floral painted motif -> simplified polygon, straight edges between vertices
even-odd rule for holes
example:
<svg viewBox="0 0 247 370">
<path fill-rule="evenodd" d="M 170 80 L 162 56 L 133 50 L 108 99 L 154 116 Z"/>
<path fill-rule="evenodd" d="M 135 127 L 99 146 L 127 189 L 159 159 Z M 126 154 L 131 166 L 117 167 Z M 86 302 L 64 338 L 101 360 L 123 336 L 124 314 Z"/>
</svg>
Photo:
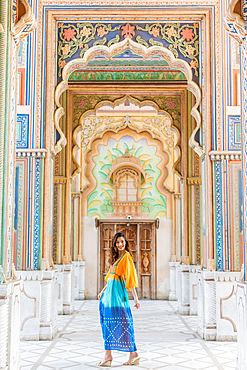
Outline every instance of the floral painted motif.
<svg viewBox="0 0 247 370">
<path fill-rule="evenodd" d="M 83 35 L 81 36 L 89 37 L 90 36 L 92 32 L 90 28 L 85 26 L 84 26 L 82 30 L 79 32 Z"/>
<path fill-rule="evenodd" d="M 86 100 L 82 98 L 82 99 L 77 102 L 77 104 L 78 108 L 82 109 L 87 105 L 87 101 Z"/>
<path fill-rule="evenodd" d="M 72 38 L 73 40 L 76 34 L 76 31 L 70 27 L 70 28 L 64 30 L 63 36 L 65 40 L 70 41 Z"/>
<path fill-rule="evenodd" d="M 196 49 L 197 48 L 192 47 L 194 46 L 189 45 L 186 47 L 186 51 L 189 55 L 193 55 Z"/>
<path fill-rule="evenodd" d="M 176 32 L 177 31 L 173 28 L 175 27 L 169 27 L 165 32 L 167 36 L 171 38 L 175 36 Z"/>
<path fill-rule="evenodd" d="M 62 51 L 63 51 L 63 55 L 68 55 L 70 51 L 70 46 L 67 45 L 67 44 L 63 47 L 61 47 Z"/>
<path fill-rule="evenodd" d="M 109 46 L 122 40 L 125 38 L 129 38 L 148 47 L 155 45 L 159 46 L 163 46 L 167 48 L 174 54 L 175 58 L 185 59 L 190 65 L 193 71 L 194 76 L 198 78 L 199 62 L 199 23 L 144 23 L 132 24 L 128 23 L 124 25 L 120 24 L 115 25 L 99 23 L 81 22 L 74 23 L 64 22 L 58 22 L 58 29 L 59 34 L 58 41 L 58 76 L 61 77 L 62 69 L 65 65 L 64 60 L 74 58 L 82 58 L 87 50 L 92 46 L 99 45 L 105 45 Z M 150 38 L 151 34 L 154 38 Z"/>
<path fill-rule="evenodd" d="M 160 38 L 168 43 L 168 49 L 173 52 L 173 53 L 176 58 L 180 57 L 179 52 L 187 59 L 193 59 L 192 66 L 190 62 L 189 62 L 192 67 L 194 71 L 194 75 L 198 77 L 199 57 L 199 31 L 198 33 L 199 23 L 188 24 L 172 23 L 167 23 L 164 25 L 158 23 L 156 24 L 148 25 L 144 28 L 138 25 L 136 27 L 137 30 L 145 31 L 151 33 L 154 28 L 160 30 Z M 148 41 L 151 42 L 151 40 Z"/>
<path fill-rule="evenodd" d="M 197 65 L 197 61 L 194 60 L 190 62 L 191 69 L 196 69 Z"/>
<path fill-rule="evenodd" d="M 193 30 L 189 28 L 186 27 L 186 28 L 182 30 L 181 34 L 183 39 L 189 41 L 191 41 L 193 39 L 194 35 Z"/>
<path fill-rule="evenodd" d="M 132 38 L 135 34 L 135 26 L 131 26 L 128 22 L 126 25 L 127 26 L 123 26 L 120 28 L 124 31 L 122 31 L 122 36 L 123 34 L 124 38 L 128 38 L 132 39 Z"/>
<path fill-rule="evenodd" d="M 97 31 L 99 37 L 103 37 L 104 36 L 108 33 L 104 27 L 102 26 L 98 28 Z"/>
<path fill-rule="evenodd" d="M 160 29 L 155 26 L 156 27 L 153 27 L 151 31 L 148 32 L 155 37 L 158 37 L 160 33 Z"/>
<path fill-rule="evenodd" d="M 64 60 L 60 60 L 59 63 L 59 65 L 61 69 L 64 68 L 65 64 L 66 66 L 66 61 Z"/>
<path fill-rule="evenodd" d="M 170 100 L 166 101 L 166 107 L 170 109 L 175 109 L 176 107 L 176 102 L 173 100 Z"/>
</svg>

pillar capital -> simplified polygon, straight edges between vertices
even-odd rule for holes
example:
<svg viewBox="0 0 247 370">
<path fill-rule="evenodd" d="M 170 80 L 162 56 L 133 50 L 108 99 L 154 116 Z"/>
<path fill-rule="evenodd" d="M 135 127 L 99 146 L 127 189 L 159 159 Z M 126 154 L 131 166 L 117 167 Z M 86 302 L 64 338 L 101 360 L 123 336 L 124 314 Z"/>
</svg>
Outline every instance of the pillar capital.
<svg viewBox="0 0 247 370">
<path fill-rule="evenodd" d="M 207 270 L 211 271 L 215 271 L 215 260 L 213 259 L 208 259 Z"/>
</svg>

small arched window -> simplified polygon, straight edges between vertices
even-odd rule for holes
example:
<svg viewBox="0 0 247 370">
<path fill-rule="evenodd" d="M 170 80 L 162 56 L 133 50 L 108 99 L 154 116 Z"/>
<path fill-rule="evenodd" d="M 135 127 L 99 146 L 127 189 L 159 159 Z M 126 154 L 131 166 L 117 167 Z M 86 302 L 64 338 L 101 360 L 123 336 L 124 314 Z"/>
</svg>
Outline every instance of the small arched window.
<svg viewBox="0 0 247 370">
<path fill-rule="evenodd" d="M 131 173 L 126 169 L 126 170 L 117 180 L 118 185 L 116 190 L 117 194 L 117 199 L 115 199 L 119 202 L 137 202 L 138 200 L 138 189 L 137 178 Z"/>
</svg>

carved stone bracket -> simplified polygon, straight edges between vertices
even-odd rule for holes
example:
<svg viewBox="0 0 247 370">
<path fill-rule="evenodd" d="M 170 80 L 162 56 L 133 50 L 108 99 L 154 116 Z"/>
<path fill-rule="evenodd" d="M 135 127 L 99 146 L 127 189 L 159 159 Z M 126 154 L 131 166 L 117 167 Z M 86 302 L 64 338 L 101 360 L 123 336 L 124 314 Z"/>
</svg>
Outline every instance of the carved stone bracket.
<svg viewBox="0 0 247 370">
<path fill-rule="evenodd" d="M 11 32 L 15 42 L 17 46 L 20 44 L 21 40 L 25 37 L 36 28 L 36 20 L 34 14 L 33 15 L 31 6 L 27 0 L 20 0 L 23 5 L 24 5 L 25 11 L 25 12 L 17 22 L 15 22 L 16 18 L 16 6 L 15 2 L 13 2 L 12 15 L 12 23 Z"/>
<path fill-rule="evenodd" d="M 225 28 L 229 34 L 231 36 L 240 44 L 242 43 L 247 34 L 246 27 L 246 22 L 241 16 L 241 15 L 235 12 L 235 8 L 239 1 L 241 0 L 232 0 L 228 8 L 227 13 L 224 20 L 224 26 Z"/>
</svg>

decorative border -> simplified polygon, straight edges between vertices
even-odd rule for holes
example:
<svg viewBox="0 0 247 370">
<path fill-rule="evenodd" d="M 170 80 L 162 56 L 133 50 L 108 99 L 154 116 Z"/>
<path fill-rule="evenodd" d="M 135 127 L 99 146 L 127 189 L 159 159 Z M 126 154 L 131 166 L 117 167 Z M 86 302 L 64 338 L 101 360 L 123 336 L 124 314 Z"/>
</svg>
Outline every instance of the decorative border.
<svg viewBox="0 0 247 370">
<path fill-rule="evenodd" d="M 236 126 L 241 124 L 241 117 L 236 115 L 237 116 L 228 116 L 228 150 L 237 150 L 241 151 L 241 140 L 239 141 L 240 142 L 236 141 Z"/>
<path fill-rule="evenodd" d="M 242 64 L 241 62 L 242 70 L 242 111 L 241 120 L 242 142 L 242 165 L 243 187 L 243 210 L 244 208 L 243 217 L 244 242 L 244 266 L 245 264 L 244 272 L 244 276 L 246 281 L 246 272 L 247 242 L 247 38 L 245 38 L 243 42 L 242 49 Z"/>
<path fill-rule="evenodd" d="M 34 244 L 33 249 L 33 267 L 34 271 L 39 269 L 39 259 L 40 237 L 40 232 L 41 212 L 40 214 L 41 206 L 41 163 L 42 159 L 41 158 L 37 158 L 34 160 L 35 162 L 34 187 L 34 222 L 33 226 L 34 230 L 33 241 Z"/>
<path fill-rule="evenodd" d="M 223 215 L 222 210 L 223 212 L 222 203 L 222 171 L 221 162 L 219 161 L 215 161 L 214 163 L 215 177 L 215 203 L 216 233 L 216 237 L 217 259 L 217 269 L 218 271 L 222 271 L 224 270 L 223 265 Z"/>
<path fill-rule="evenodd" d="M 18 203 L 18 207 L 15 208 L 15 212 L 18 212 L 16 216 L 17 217 L 16 242 L 16 268 L 20 270 L 26 268 L 26 263 L 25 259 L 26 253 L 26 241 L 27 243 L 26 237 L 27 215 L 27 209 L 28 197 L 27 190 L 28 192 L 27 185 L 28 160 L 28 159 L 16 159 L 16 166 L 19 170 L 18 184 L 18 188 L 16 190 L 16 202 Z"/>
<path fill-rule="evenodd" d="M 199 48 L 200 42 L 200 22 L 194 21 L 179 22 L 178 20 L 169 21 L 151 22 L 141 22 L 131 21 L 127 23 L 121 23 L 117 20 L 110 23 L 99 21 L 83 21 L 79 19 L 57 21 L 57 35 L 58 81 L 61 76 L 61 72 L 67 62 L 80 57 L 82 58 L 86 51 L 90 48 L 97 45 L 107 45 L 108 47 L 121 41 L 125 38 L 129 38 L 138 43 L 148 47 L 156 45 L 166 47 L 174 54 L 175 58 L 183 59 L 189 63 L 194 75 L 195 80 L 198 84 L 199 69 L 199 58 L 200 52 Z M 124 65 L 127 60 L 120 53 L 117 63 Z M 136 61 L 130 53 L 128 62 L 132 61 L 135 65 L 142 64 L 142 61 Z M 94 61 L 93 65 L 98 65 Z"/>
<path fill-rule="evenodd" d="M 20 140 L 16 140 L 16 147 L 17 149 L 22 148 L 27 149 L 29 146 L 29 134 L 28 136 L 29 128 L 29 115 L 27 114 L 17 114 L 17 125 L 20 125 Z"/>
</svg>

